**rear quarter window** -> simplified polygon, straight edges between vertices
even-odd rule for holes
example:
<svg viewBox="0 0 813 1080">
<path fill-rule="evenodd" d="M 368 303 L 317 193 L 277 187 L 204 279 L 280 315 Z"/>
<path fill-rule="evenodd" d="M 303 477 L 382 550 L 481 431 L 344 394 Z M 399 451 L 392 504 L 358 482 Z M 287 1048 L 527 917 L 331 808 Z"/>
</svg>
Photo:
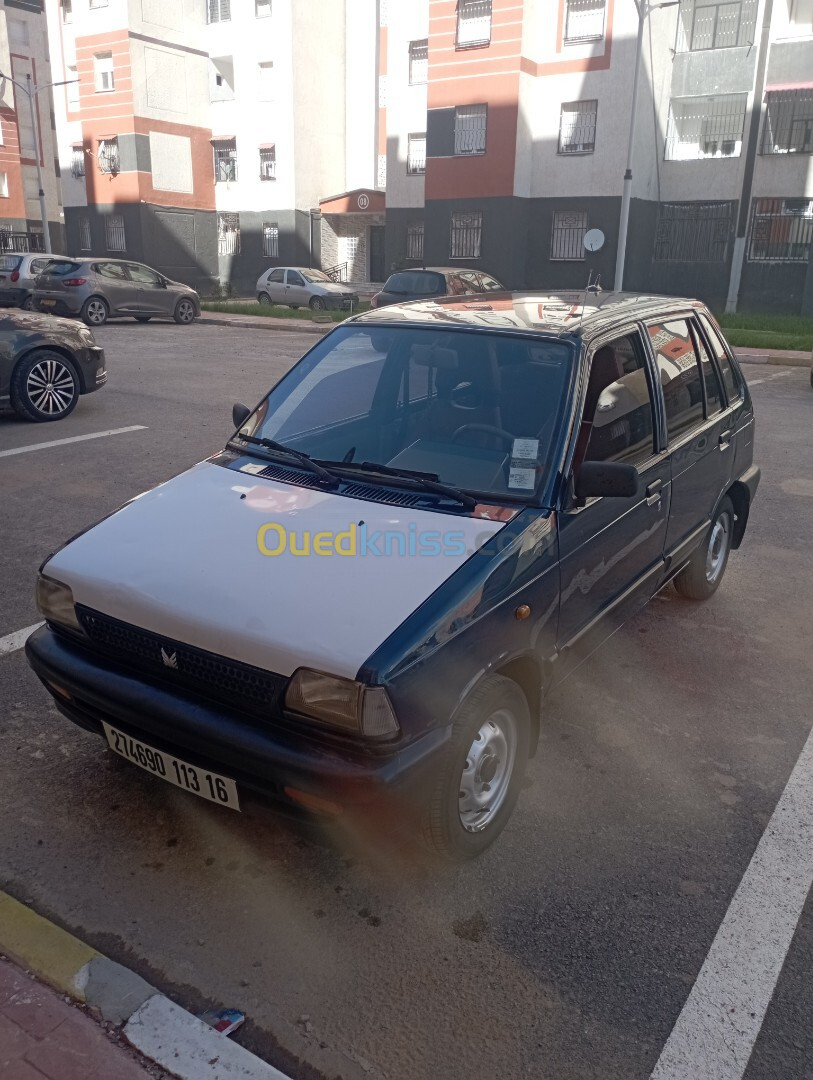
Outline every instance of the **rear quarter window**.
<svg viewBox="0 0 813 1080">
<path fill-rule="evenodd" d="M 720 335 L 707 316 L 701 313 L 699 318 L 712 350 L 718 361 L 729 402 L 734 402 L 742 398 L 742 389 L 739 377 L 732 364 Z"/>
</svg>

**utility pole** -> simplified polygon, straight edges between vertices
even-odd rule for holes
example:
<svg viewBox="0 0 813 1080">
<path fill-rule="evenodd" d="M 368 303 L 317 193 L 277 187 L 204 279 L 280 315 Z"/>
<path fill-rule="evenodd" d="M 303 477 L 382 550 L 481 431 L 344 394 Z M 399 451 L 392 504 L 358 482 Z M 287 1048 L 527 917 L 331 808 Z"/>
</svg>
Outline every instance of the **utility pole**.
<svg viewBox="0 0 813 1080">
<path fill-rule="evenodd" d="M 643 37 L 646 19 L 653 10 L 679 5 L 680 0 L 669 0 L 663 3 L 652 4 L 647 0 L 635 0 L 638 16 L 638 28 L 635 60 L 633 74 L 633 93 L 630 116 L 626 170 L 624 175 L 622 200 L 619 227 L 614 287 L 615 291 L 622 291 L 623 285 L 632 185 L 632 171 L 636 116 L 642 55 Z"/>
<path fill-rule="evenodd" d="M 7 80 L 28 96 L 34 143 L 34 155 L 37 172 L 39 200 L 45 252 L 50 254 L 52 250 L 41 163 L 40 134 L 37 110 L 35 106 L 35 99 L 42 90 L 77 82 L 80 80 L 68 80 L 35 86 L 32 81 L 31 74 L 27 72 L 24 84 L 0 72 L 0 79 Z"/>
</svg>

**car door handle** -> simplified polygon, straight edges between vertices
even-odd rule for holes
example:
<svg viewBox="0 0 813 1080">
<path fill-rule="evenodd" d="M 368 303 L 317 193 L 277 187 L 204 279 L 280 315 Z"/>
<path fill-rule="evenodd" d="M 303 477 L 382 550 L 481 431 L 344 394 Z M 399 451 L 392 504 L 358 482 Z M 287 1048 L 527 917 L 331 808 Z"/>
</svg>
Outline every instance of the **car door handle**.
<svg viewBox="0 0 813 1080">
<path fill-rule="evenodd" d="M 730 429 L 721 433 L 719 437 L 719 444 L 722 449 L 727 449 L 730 445 L 731 439 L 734 431 Z"/>
<path fill-rule="evenodd" d="M 646 489 L 646 499 L 647 505 L 655 505 L 661 501 L 661 490 L 664 482 L 659 478 L 648 485 Z"/>
</svg>

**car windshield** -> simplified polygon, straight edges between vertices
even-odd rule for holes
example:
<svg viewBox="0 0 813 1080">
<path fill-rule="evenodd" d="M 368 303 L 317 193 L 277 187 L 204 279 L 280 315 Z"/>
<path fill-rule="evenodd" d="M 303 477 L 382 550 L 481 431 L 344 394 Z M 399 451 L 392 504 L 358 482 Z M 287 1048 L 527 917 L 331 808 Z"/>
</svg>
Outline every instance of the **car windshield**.
<svg viewBox="0 0 813 1080">
<path fill-rule="evenodd" d="M 442 483 L 482 495 L 508 499 L 533 497 L 550 477 L 576 353 L 572 344 L 551 338 L 420 328 L 376 329 L 358 325 L 337 330 L 310 352 L 271 392 L 241 429 L 241 434 L 280 443 L 324 463 L 340 465 L 371 463 L 431 476 Z"/>
<path fill-rule="evenodd" d="M 311 269 L 301 271 L 303 277 L 310 283 L 332 283 L 332 279 L 322 271 Z"/>
<path fill-rule="evenodd" d="M 2 255 L 0 258 L 0 271 L 13 271 L 19 268 L 22 261 L 22 256 Z"/>
</svg>

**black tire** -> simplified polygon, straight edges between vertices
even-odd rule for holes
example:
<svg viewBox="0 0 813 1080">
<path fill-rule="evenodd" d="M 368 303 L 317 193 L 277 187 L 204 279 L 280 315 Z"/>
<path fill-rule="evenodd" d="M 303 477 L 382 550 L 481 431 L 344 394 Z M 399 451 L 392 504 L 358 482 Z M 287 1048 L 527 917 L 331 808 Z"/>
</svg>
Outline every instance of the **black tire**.
<svg viewBox="0 0 813 1080">
<path fill-rule="evenodd" d="M 493 674 L 481 682 L 462 705 L 453 723 L 452 736 L 444 751 L 444 759 L 432 792 L 423 813 L 422 830 L 424 843 L 447 860 L 459 862 L 477 857 L 499 836 L 510 817 L 518 797 L 529 753 L 530 719 L 527 701 L 518 684 L 507 678 Z M 491 743 L 491 735 L 481 736 L 487 725 L 501 729 L 513 728 L 513 754 L 509 738 Z M 500 801 L 494 809 L 475 810 L 477 795 L 490 794 L 491 784 Z M 477 744 L 482 744 L 483 752 L 478 762 L 475 756 Z"/>
<path fill-rule="evenodd" d="M 177 303 L 173 315 L 174 320 L 177 324 L 184 325 L 191 325 L 196 317 L 196 311 L 195 306 L 192 300 L 185 298 L 181 298 Z"/>
<path fill-rule="evenodd" d="M 17 364 L 12 374 L 10 389 L 11 404 L 19 416 L 35 422 L 47 422 L 62 419 L 73 411 L 80 395 L 80 380 L 75 365 L 62 354 L 48 349 L 42 349 L 29 354 Z"/>
<path fill-rule="evenodd" d="M 257 299 L 259 304 L 265 306 L 271 305 L 272 301 L 270 295 L 266 292 L 262 292 L 258 294 Z"/>
<path fill-rule="evenodd" d="M 685 598 L 697 601 L 705 600 L 711 597 L 717 589 L 724 575 L 731 549 L 735 519 L 734 506 L 727 495 L 721 502 L 710 525 L 709 529 L 703 541 L 694 552 L 689 562 L 674 579 L 675 588 L 679 594 Z"/>
<path fill-rule="evenodd" d="M 35 311 L 33 299 L 33 294 L 28 294 L 20 305 L 21 310 L 28 312 Z"/>
<path fill-rule="evenodd" d="M 311 310 L 318 311 L 326 310 L 327 304 L 320 296 L 313 296 L 308 303 Z"/>
<path fill-rule="evenodd" d="M 110 311 L 108 303 L 103 297 L 97 296 L 92 296 L 85 301 L 82 307 L 80 315 L 84 322 L 91 327 L 99 327 L 104 325 L 108 320 Z"/>
<path fill-rule="evenodd" d="M 134 316 L 135 321 L 139 323 L 147 323 L 151 320 L 152 316 Z"/>
</svg>

